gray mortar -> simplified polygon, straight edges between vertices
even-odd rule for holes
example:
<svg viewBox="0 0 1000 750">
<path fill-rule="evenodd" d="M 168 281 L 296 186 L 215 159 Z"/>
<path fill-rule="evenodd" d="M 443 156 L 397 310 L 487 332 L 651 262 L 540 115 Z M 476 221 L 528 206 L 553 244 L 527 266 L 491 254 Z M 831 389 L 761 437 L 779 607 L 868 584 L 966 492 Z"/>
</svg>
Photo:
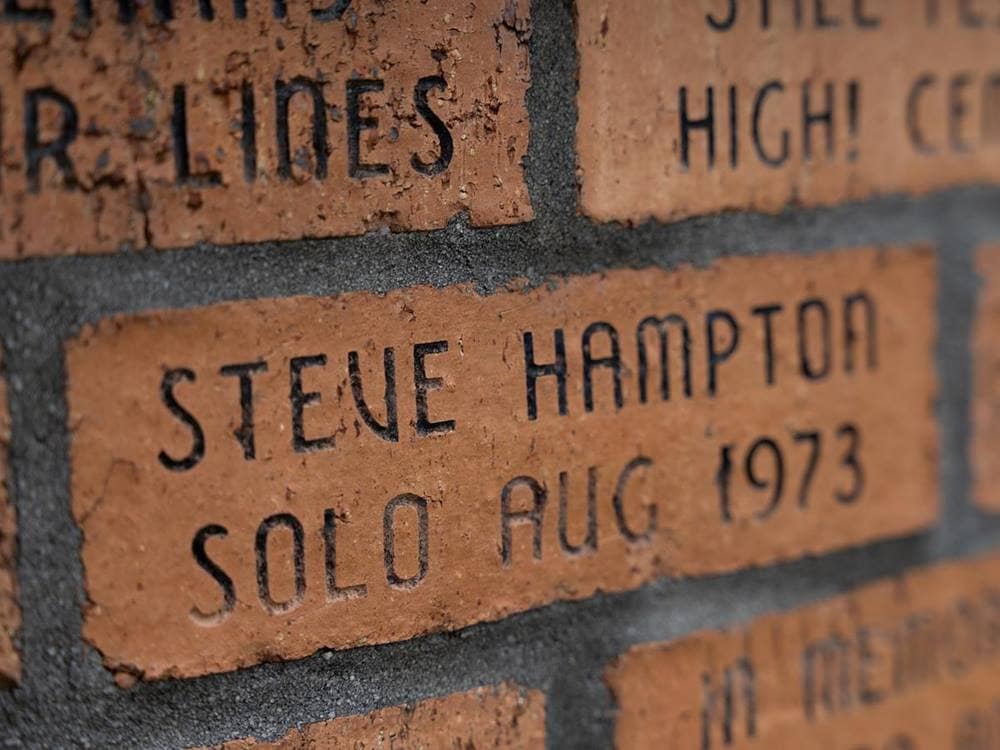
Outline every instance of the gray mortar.
<svg viewBox="0 0 1000 750">
<path fill-rule="evenodd" d="M 608 663 L 634 643 L 680 636 L 695 629 L 730 626 L 767 611 L 802 606 L 860 583 L 938 559 L 960 557 L 1000 546 L 1000 520 L 989 520 L 970 506 L 968 390 L 971 382 L 970 327 L 978 284 L 972 266 L 972 249 L 982 241 L 1000 239 L 1000 188 L 967 188 L 918 198 L 888 197 L 822 210 L 789 209 L 779 215 L 729 214 L 664 225 L 598 226 L 577 216 L 574 149 L 576 69 L 572 9 L 566 0 L 536 0 L 531 48 L 534 83 L 528 94 L 533 134 L 525 167 L 537 219 L 529 224 L 490 230 L 473 230 L 461 219 L 436 232 L 217 248 L 28 260 L 0 265 L 0 325 L 12 398 L 11 493 L 18 512 L 24 679 L 19 688 L 0 694 L 0 746 L 9 748 L 88 747 L 182 748 L 246 736 L 276 738 L 295 725 L 508 680 L 547 691 L 547 739 L 550 748 L 606 748 L 612 740 L 614 705 L 601 677 Z M 784 251 L 811 253 L 842 246 L 927 242 L 939 248 L 940 278 L 938 365 L 943 515 L 932 533 L 775 566 L 706 579 L 655 582 L 632 592 L 556 604 L 497 622 L 390 645 L 334 652 L 202 678 L 139 685 L 128 691 L 117 688 L 94 650 L 81 641 L 82 570 L 78 555 L 80 538 L 69 512 L 69 452 L 61 343 L 87 323 L 118 312 L 202 305 L 232 299 L 296 295 L 329 295 L 351 290 L 385 291 L 410 285 L 472 282 L 485 294 L 520 276 L 539 284 L 549 277 L 627 266 L 705 264 L 724 255 Z"/>
</svg>

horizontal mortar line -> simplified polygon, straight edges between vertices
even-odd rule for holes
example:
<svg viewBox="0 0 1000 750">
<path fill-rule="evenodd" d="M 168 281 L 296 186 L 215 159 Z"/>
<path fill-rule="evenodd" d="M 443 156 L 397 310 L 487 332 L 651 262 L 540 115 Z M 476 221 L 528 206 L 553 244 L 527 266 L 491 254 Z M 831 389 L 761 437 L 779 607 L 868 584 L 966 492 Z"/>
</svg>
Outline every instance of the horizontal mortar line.
<svg viewBox="0 0 1000 750">
<path fill-rule="evenodd" d="M 116 265 L 139 261 L 149 264 L 202 260 L 210 255 L 238 265 L 250 260 L 279 262 L 295 252 L 316 252 L 326 254 L 336 263 L 345 249 L 361 249 L 376 244 L 387 258 L 413 244 L 435 247 L 442 241 L 464 240 L 463 249 L 483 248 L 483 240 L 493 236 L 497 241 L 526 239 L 528 244 L 548 248 L 544 230 L 571 238 L 572 242 L 638 238 L 652 242 L 679 234 L 717 235 L 731 239 L 729 224 L 751 222 L 761 234 L 758 241 L 776 229 L 800 228 L 802 220 L 838 220 L 844 213 L 891 209 L 897 214 L 905 214 L 945 201 L 957 207 L 970 200 L 990 202 L 1000 198 L 1000 186 L 985 184 L 956 186 L 914 196 L 903 193 L 890 193 L 865 199 L 815 207 L 789 206 L 781 212 L 731 211 L 707 214 L 666 222 L 652 218 L 635 226 L 616 222 L 598 223 L 579 215 L 568 218 L 557 214 L 551 223 L 540 210 L 533 221 L 503 226 L 473 227 L 462 221 L 454 221 L 446 227 L 432 230 L 382 233 L 375 231 L 360 235 L 305 238 L 229 244 L 198 243 L 193 245 L 129 250 L 110 253 L 42 254 L 0 261 L 0 275 L 24 269 L 58 268 L 62 264 Z M 987 213 L 992 207 L 983 205 L 982 210 Z"/>
<path fill-rule="evenodd" d="M 427 238 L 414 253 L 411 234 L 389 239 L 390 247 L 377 249 L 373 255 L 358 252 L 385 238 L 342 238 L 328 243 L 290 243 L 295 247 L 210 248 L 103 256 L 63 256 L 0 264 L 0 291 L 6 291 L 9 299 L 34 288 L 32 282 L 64 281 L 55 312 L 70 302 L 89 309 L 79 322 L 94 322 L 110 315 L 154 309 L 180 309 L 259 297 L 328 296 L 357 291 L 385 292 L 416 285 L 447 286 L 466 283 L 481 287 L 484 273 L 492 277 L 484 292 L 499 291 L 510 280 L 527 276 L 535 284 L 546 279 L 625 267 L 657 265 L 670 269 L 689 262 L 693 253 L 702 262 L 727 257 L 789 252 L 808 254 L 863 244 L 934 243 L 946 222 L 927 223 L 929 214 L 962 207 L 972 210 L 967 189 L 915 199 L 889 198 L 822 209 L 808 209 L 775 216 L 764 214 L 733 214 L 653 227 L 601 229 L 592 241 L 570 240 L 575 252 L 552 257 L 545 243 L 523 243 L 519 261 L 531 264 L 532 274 L 503 258 L 505 242 L 498 241 L 475 256 L 464 246 L 454 275 L 443 276 L 435 238 Z M 976 189 L 970 195 L 978 204 L 1000 199 L 1000 189 Z M 1000 219 L 984 205 L 980 220 L 1000 237 Z M 94 288 L 85 279 L 112 289 L 93 309 Z M 44 314 L 34 298 L 9 305 L 8 314 L 22 305 Z M 894 210 L 891 222 L 881 223 L 878 213 L 888 203 Z M 609 258 L 601 250 L 618 239 L 626 243 Z M 300 276 L 302 262 L 322 260 L 322 266 Z M 836 232 L 850 228 L 851 237 L 837 240 Z M 349 243 L 350 251 L 336 252 L 340 243 Z M 527 231 L 523 227 L 504 230 L 519 233 Z M 451 240 L 450 230 L 443 230 L 443 238 Z M 478 236 L 467 240 L 481 247 Z"/>
</svg>

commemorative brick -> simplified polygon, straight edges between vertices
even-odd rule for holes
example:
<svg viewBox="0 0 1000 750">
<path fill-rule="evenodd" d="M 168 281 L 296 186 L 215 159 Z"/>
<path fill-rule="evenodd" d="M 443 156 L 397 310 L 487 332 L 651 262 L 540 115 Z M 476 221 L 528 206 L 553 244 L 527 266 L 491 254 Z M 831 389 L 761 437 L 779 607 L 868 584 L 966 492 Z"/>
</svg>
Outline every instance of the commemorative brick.
<svg viewBox="0 0 1000 750">
<path fill-rule="evenodd" d="M 275 750 L 321 747 L 327 750 L 356 750 L 366 748 L 419 748 L 427 750 L 452 750 L 456 748 L 522 748 L 526 750 L 545 750 L 545 716 L 544 695 L 538 690 L 528 690 L 506 684 L 378 710 L 363 716 L 344 717 L 306 725 L 289 733 L 275 742 L 266 742 L 249 739 L 236 740 L 218 746 L 212 750 L 249 750 L 256 748 Z"/>
<path fill-rule="evenodd" d="M 986 246 L 977 249 L 976 266 L 981 279 L 973 333 L 973 349 L 974 383 L 972 405 L 973 429 L 972 453 L 974 473 L 974 499 L 982 509 L 994 512 L 1000 511 L 1000 247 Z"/>
<path fill-rule="evenodd" d="M 719 573 L 914 532 L 933 523 L 937 512 L 934 349 L 935 255 L 923 248 L 869 248 L 806 256 L 789 254 L 721 260 L 708 268 L 619 270 L 485 295 L 464 287 L 234 302 L 203 308 L 118 316 L 86 328 L 66 346 L 72 449 L 72 508 L 81 529 L 87 600 L 84 633 L 112 669 L 149 679 L 198 675 L 335 648 L 387 642 L 491 620 L 551 602 L 634 588 L 657 577 Z"/>
<path fill-rule="evenodd" d="M 733 631 L 699 633 L 676 642 L 636 646 L 619 659 L 605 675 L 617 702 L 615 745 L 619 750 L 650 748 L 765 748 L 775 750 L 809 747 L 818 750 L 990 750 L 1000 739 L 1000 558 L 993 557 L 935 565 L 870 585 L 799 611 L 770 615 Z"/>
<path fill-rule="evenodd" d="M 16 569 L 16 548 L 17 540 L 15 511 L 10 501 L 8 490 L 7 458 L 10 435 L 10 423 L 8 407 L 6 381 L 0 376 L 0 686 L 9 686 L 19 681 L 21 672 L 20 657 L 14 643 L 14 638 L 21 625 L 21 617 L 17 594 Z"/>
<path fill-rule="evenodd" d="M 582 212 L 596 220 L 638 222 L 652 217 L 663 221 L 728 210 L 778 211 L 789 205 L 817 206 L 889 193 L 917 194 L 955 185 L 996 181 L 1000 176 L 1000 18 L 996 4 L 948 0 L 928 2 L 849 0 L 778 2 L 767 0 L 581 0 L 577 3 L 580 70 L 578 148 Z"/>
<path fill-rule="evenodd" d="M 113 251 L 123 247 L 176 247 L 202 242 L 229 243 L 359 234 L 373 229 L 414 230 L 437 228 L 462 211 L 477 226 L 508 224 L 532 218 L 521 162 L 527 148 L 528 126 L 524 100 L 529 78 L 526 38 L 531 34 L 527 0 L 425 1 L 334 0 L 330 2 L 129 0 L 105 3 L 54 0 L 50 3 L 8 3 L 0 25 L 0 125 L 3 138 L 0 160 L 0 258 L 42 254 Z"/>
</svg>

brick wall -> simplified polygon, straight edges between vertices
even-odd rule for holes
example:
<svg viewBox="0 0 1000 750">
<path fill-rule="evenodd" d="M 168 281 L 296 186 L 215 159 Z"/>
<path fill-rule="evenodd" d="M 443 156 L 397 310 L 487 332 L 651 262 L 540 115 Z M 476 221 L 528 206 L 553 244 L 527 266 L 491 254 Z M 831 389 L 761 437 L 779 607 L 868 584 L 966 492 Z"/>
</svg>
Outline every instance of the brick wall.
<svg viewBox="0 0 1000 750">
<path fill-rule="evenodd" d="M 927 565 L 986 553 L 1000 543 L 1000 524 L 974 505 L 971 452 L 974 324 L 982 287 L 973 256 L 977 248 L 1000 239 L 999 190 L 985 186 L 948 187 L 919 197 L 889 195 L 819 208 L 788 207 L 775 214 L 735 211 L 667 223 L 601 224 L 579 215 L 575 141 L 578 57 L 570 2 L 535 2 L 527 44 L 533 73 L 525 98 L 531 131 L 523 171 L 535 219 L 525 223 L 478 229 L 461 215 L 444 228 L 418 232 L 374 231 L 363 236 L 110 253 L 100 255 L 27 258 L 0 264 L 0 322 L 10 414 L 8 489 L 17 517 L 16 576 L 22 622 L 13 639 L 22 658 L 19 684 L 0 692 L 0 743 L 5 747 L 199 747 L 247 737 L 277 739 L 296 727 L 508 682 L 543 693 L 545 745 L 554 748 L 610 747 L 615 731 L 616 704 L 604 678 L 607 668 L 634 645 L 684 638 L 697 631 L 740 626 L 762 615 L 808 607 L 849 589 Z M 191 677 L 146 681 L 113 674 L 82 635 L 87 598 L 81 552 L 84 540 L 74 517 L 71 474 L 74 431 L 92 434 L 71 419 L 67 399 L 66 342 L 113 315 L 195 308 L 233 301 L 371 292 L 470 284 L 484 296 L 504 290 L 517 279 L 536 289 L 548 280 L 624 269 L 710 267 L 727 258 L 787 255 L 820 258 L 841 247 L 930 246 L 936 259 L 936 301 L 928 313 L 936 324 L 932 374 L 937 383 L 933 411 L 938 486 L 923 488 L 941 507 L 927 531 L 905 530 L 859 546 L 763 557 L 765 565 L 695 576 L 658 576 L 574 601 L 556 601 L 505 617 L 403 640 L 319 651 L 283 662 L 266 656 L 248 667 Z M 889 497 L 896 482 L 911 488 L 913 477 L 893 474 L 899 453 L 882 451 L 876 458 Z M 119 388 L 120 376 L 111 360 L 89 375 L 92 390 Z M 152 623 L 140 636 L 154 643 L 170 636 Z M 891 401 L 899 393 L 887 388 L 882 398 Z M 824 548 L 821 537 L 809 549 Z"/>
</svg>

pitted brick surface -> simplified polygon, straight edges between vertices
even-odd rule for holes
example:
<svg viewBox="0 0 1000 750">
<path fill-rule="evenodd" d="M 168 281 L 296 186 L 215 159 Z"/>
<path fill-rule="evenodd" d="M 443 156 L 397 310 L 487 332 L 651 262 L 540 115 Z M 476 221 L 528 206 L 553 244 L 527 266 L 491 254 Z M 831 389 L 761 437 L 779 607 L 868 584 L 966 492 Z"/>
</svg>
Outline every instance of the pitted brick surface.
<svg viewBox="0 0 1000 750">
<path fill-rule="evenodd" d="M 5 17 L 0 32 L 0 87 L 4 92 L 0 257 L 81 252 L 108 252 L 124 247 L 173 247 L 205 242 L 230 243 L 360 234 L 383 226 L 397 231 L 439 228 L 463 211 L 477 227 L 516 223 L 533 217 L 521 169 L 529 135 L 524 95 L 530 82 L 526 41 L 531 34 L 527 0 L 340 1 L 325 8 L 297 2 L 133 2 L 85 4 L 56 0 L 48 10 Z"/>
</svg>

